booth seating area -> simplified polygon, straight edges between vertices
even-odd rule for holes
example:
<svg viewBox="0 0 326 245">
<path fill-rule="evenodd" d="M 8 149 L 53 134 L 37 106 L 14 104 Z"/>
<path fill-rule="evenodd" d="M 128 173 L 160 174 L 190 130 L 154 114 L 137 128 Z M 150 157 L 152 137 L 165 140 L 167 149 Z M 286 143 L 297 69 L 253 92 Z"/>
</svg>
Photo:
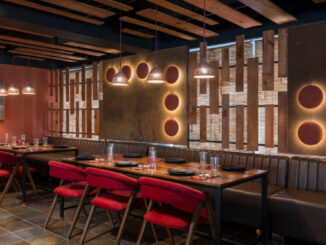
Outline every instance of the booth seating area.
<svg viewBox="0 0 326 245">
<path fill-rule="evenodd" d="M 322 244 L 326 244 L 326 234 L 324 230 L 326 223 L 326 161 L 316 158 L 304 158 L 296 156 L 291 157 L 274 155 L 267 155 L 248 153 L 224 151 L 208 151 L 210 155 L 219 156 L 220 162 L 226 165 L 243 165 L 250 169 L 260 169 L 269 170 L 268 189 L 268 195 L 270 218 L 270 225 L 271 231 L 287 237 L 299 239 L 308 242 L 312 242 Z M 261 219 L 259 210 L 260 202 L 261 185 L 258 182 L 252 181 L 234 187 L 228 188 L 223 191 L 223 208 L 222 215 L 224 221 L 232 222 L 259 228 Z M 97 141 L 49 137 L 49 144 L 59 144 L 73 146 L 79 148 L 79 155 L 100 154 L 104 154 L 107 143 L 106 141 Z M 195 161 L 199 162 L 199 150 L 186 148 L 180 148 L 160 146 L 156 146 L 158 157 L 177 157 L 184 158 L 187 162 Z M 37 167 L 39 173 L 44 174 L 48 174 L 48 163 L 51 159 L 57 161 L 68 156 L 64 154 L 37 154 L 27 160 L 31 167 Z M 140 153 L 146 156 L 149 145 L 141 143 L 114 142 L 114 153 Z"/>
</svg>

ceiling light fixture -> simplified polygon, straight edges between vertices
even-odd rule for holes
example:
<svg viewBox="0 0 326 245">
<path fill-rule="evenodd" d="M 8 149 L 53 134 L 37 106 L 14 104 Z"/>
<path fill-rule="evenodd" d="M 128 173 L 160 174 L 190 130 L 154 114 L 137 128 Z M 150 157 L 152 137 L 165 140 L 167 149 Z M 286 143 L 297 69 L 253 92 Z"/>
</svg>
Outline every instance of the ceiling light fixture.
<svg viewBox="0 0 326 245">
<path fill-rule="evenodd" d="M 201 79 L 206 79 L 215 78 L 215 72 L 211 65 L 207 62 L 207 51 L 206 32 L 206 0 L 204 0 L 204 39 L 202 43 L 200 45 L 200 61 L 198 65 L 196 67 L 194 71 L 194 78 Z"/>
<path fill-rule="evenodd" d="M 19 89 L 13 85 L 15 84 L 13 82 L 8 89 L 7 94 L 11 96 L 12 95 L 19 95 L 20 93 Z M 14 68 L 14 56 L 12 56 L 12 60 L 13 68 L 12 66 L 13 79 L 13 81 L 15 76 L 14 73 L 15 75 Z"/>
<path fill-rule="evenodd" d="M 28 83 L 26 87 L 23 88 L 22 93 L 24 95 L 35 95 L 35 93 L 36 93 L 34 88 L 32 87 L 31 83 Z M 30 67 L 30 58 L 28 58 L 28 67 Z"/>
</svg>

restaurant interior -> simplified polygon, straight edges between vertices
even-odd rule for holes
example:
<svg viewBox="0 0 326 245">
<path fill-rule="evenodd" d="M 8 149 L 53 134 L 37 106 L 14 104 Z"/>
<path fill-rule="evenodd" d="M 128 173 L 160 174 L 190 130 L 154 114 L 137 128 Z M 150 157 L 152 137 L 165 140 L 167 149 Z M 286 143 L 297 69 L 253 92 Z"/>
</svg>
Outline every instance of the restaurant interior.
<svg viewBox="0 0 326 245">
<path fill-rule="evenodd" d="M 326 244 L 326 101 L 326 0 L 30 0 L 0 0 L 0 245 L 149 244 L 237 244 L 270 244 L 275 245 Z"/>
</svg>

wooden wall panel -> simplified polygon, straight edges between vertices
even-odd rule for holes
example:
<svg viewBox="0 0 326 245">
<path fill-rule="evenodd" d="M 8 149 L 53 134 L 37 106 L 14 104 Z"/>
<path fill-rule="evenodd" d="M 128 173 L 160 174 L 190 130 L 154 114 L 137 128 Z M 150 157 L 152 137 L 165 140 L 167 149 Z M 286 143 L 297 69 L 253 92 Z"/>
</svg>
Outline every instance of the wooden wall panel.
<svg viewBox="0 0 326 245">
<path fill-rule="evenodd" d="M 82 138 L 85 138 L 86 136 L 86 110 L 84 109 L 82 109 Z"/>
<path fill-rule="evenodd" d="M 288 151 L 288 124 L 288 96 L 287 92 L 279 92 L 278 95 L 278 152 L 283 153 L 287 153 Z"/>
<path fill-rule="evenodd" d="M 87 116 L 87 138 L 91 138 L 92 136 L 92 79 L 88 78 L 87 81 L 87 96 L 86 100 Z"/>
<path fill-rule="evenodd" d="M 54 127 L 54 120 L 53 122 L 54 118 L 54 115 L 53 104 L 51 101 L 50 106 L 50 135 L 53 135 L 54 131 L 53 125 Z"/>
<path fill-rule="evenodd" d="M 248 105 L 247 120 L 247 150 L 258 150 L 258 58 L 249 58 L 248 61 L 248 79 L 247 77 L 248 85 L 248 91 L 247 96 L 248 96 L 247 100 Z"/>
<path fill-rule="evenodd" d="M 60 113 L 60 117 L 59 126 L 60 134 L 63 130 L 63 126 L 64 110 L 64 88 L 63 75 L 62 70 L 60 70 L 59 83 L 60 96 L 59 97 Z"/>
<path fill-rule="evenodd" d="M 78 74 L 80 74 L 78 70 L 75 75 L 75 84 L 76 94 L 79 94 L 79 89 L 80 79 L 80 75 Z"/>
<path fill-rule="evenodd" d="M 92 74 L 93 80 L 92 78 L 93 86 L 93 98 L 94 100 L 98 100 L 98 62 L 93 62 L 92 67 L 93 68 L 92 70 Z"/>
<path fill-rule="evenodd" d="M 222 51 L 222 82 L 227 81 L 231 80 L 230 79 L 230 75 L 229 62 L 229 48 L 223 48 Z"/>
<path fill-rule="evenodd" d="M 274 105 L 265 105 L 265 147 L 273 148 L 274 146 Z"/>
<path fill-rule="evenodd" d="M 82 101 L 85 101 L 86 93 L 85 89 L 86 79 L 86 68 L 85 64 L 82 65 L 81 76 L 81 89 L 82 97 Z"/>
<path fill-rule="evenodd" d="M 103 138 L 103 110 L 104 104 L 103 100 L 100 100 L 99 103 L 99 137 L 102 138 Z"/>
<path fill-rule="evenodd" d="M 99 64 L 99 92 L 102 93 L 103 93 L 103 84 L 104 80 L 103 69 L 103 61 L 100 61 Z"/>
<path fill-rule="evenodd" d="M 278 77 L 287 77 L 287 66 L 288 60 L 287 62 L 288 50 L 288 29 L 286 28 L 280 28 L 278 31 Z"/>
<path fill-rule="evenodd" d="M 54 72 L 53 70 L 50 70 L 50 86 L 49 84 L 50 88 L 50 95 L 52 98 L 53 94 L 53 86 Z"/>
<path fill-rule="evenodd" d="M 99 111 L 98 109 L 94 109 L 94 133 L 95 135 L 99 135 Z"/>
<path fill-rule="evenodd" d="M 69 73 L 69 67 L 66 67 L 65 74 L 65 78 L 66 76 L 65 80 L 66 96 L 66 102 L 70 101 L 69 100 L 69 80 L 70 82 Z"/>
<path fill-rule="evenodd" d="M 244 88 L 244 35 L 241 35 L 236 37 L 236 92 L 242 92 Z"/>
<path fill-rule="evenodd" d="M 207 80 L 209 79 L 201 79 L 200 82 L 200 87 L 199 85 L 200 89 L 199 94 L 206 94 L 207 92 Z"/>
<path fill-rule="evenodd" d="M 206 142 L 207 140 L 207 106 L 200 106 L 200 142 Z"/>
<path fill-rule="evenodd" d="M 212 61 L 211 64 L 215 71 L 215 78 L 209 80 L 210 82 L 210 91 L 209 100 L 210 110 L 210 114 L 218 114 L 219 112 L 219 61 Z"/>
<path fill-rule="evenodd" d="M 59 125 L 60 121 L 59 123 L 60 119 L 59 118 L 60 116 L 59 109 L 56 109 L 55 112 L 56 116 L 55 120 L 55 124 L 56 136 L 59 136 L 60 127 Z"/>
<path fill-rule="evenodd" d="M 194 70 L 196 66 L 197 62 L 197 53 L 194 53 L 194 52 L 189 54 L 188 63 L 188 89 L 189 93 L 188 116 L 188 122 L 190 125 L 193 124 L 197 124 L 197 79 L 194 78 Z"/>
<path fill-rule="evenodd" d="M 75 119 L 76 127 L 75 125 L 76 133 L 76 137 L 79 137 L 79 120 L 80 122 L 79 117 L 79 103 L 77 100 L 76 105 L 76 121 Z"/>
<path fill-rule="evenodd" d="M 229 94 L 223 94 L 222 97 L 222 148 L 229 148 Z"/>
<path fill-rule="evenodd" d="M 245 149 L 244 148 L 244 105 L 237 105 L 236 108 L 236 149 L 241 150 Z"/>
<path fill-rule="evenodd" d="M 270 91 L 274 90 L 274 34 L 275 34 L 274 30 L 270 30 L 268 31 L 264 31 L 263 34 L 263 71 L 262 90 L 265 91 Z"/>
<path fill-rule="evenodd" d="M 74 79 L 70 79 L 70 113 L 73 114 L 74 114 L 75 97 L 75 81 Z"/>
<path fill-rule="evenodd" d="M 58 68 L 55 72 L 55 100 L 56 104 L 58 102 L 59 92 L 59 80 L 60 74 Z"/>
<path fill-rule="evenodd" d="M 69 116 L 70 118 L 69 109 L 67 109 L 66 112 L 66 129 L 65 133 L 68 134 L 69 134 L 70 130 L 69 132 L 69 126 L 70 125 L 69 118 L 70 120 Z"/>
</svg>

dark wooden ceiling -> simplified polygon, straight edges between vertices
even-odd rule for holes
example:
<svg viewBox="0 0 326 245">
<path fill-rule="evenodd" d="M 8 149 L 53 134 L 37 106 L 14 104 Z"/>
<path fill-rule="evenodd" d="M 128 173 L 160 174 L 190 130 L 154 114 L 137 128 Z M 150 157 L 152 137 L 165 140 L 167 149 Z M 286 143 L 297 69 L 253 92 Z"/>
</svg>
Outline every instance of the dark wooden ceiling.
<svg viewBox="0 0 326 245">
<path fill-rule="evenodd" d="M 11 56 L 16 57 L 16 64 L 26 64 L 26 57 L 32 57 L 31 65 L 45 67 L 53 67 L 76 66 L 82 63 L 89 63 L 95 60 L 105 59 L 119 55 L 119 19 L 122 19 L 123 33 L 123 54 L 127 55 L 152 50 L 154 46 L 155 28 L 155 22 L 157 17 L 159 43 L 159 49 L 185 45 L 192 47 L 198 46 L 204 35 L 203 22 L 203 0 L 61 0 L 2 0 L 0 4 L 0 46 L 4 51 L 4 59 L 6 63 L 11 62 Z M 248 38 L 260 36 L 263 30 L 318 21 L 326 20 L 326 1 L 320 0 L 206 0 L 207 17 L 206 22 L 206 36 L 209 44 L 215 44 L 235 40 L 235 35 L 244 34 Z M 158 10 L 157 16 L 155 11 L 156 5 Z"/>
</svg>

